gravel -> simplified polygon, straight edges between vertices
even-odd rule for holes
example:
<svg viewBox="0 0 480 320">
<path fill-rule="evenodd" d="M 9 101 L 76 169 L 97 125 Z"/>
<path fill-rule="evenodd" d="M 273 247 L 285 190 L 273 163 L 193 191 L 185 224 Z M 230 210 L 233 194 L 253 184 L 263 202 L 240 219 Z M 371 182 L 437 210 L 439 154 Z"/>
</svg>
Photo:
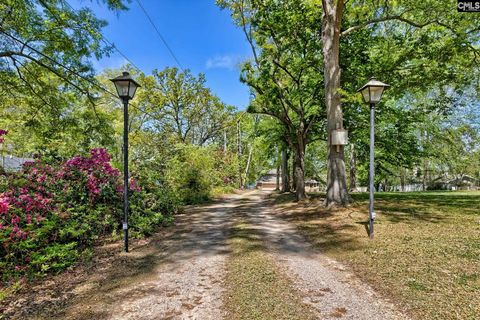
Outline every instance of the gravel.
<svg viewBox="0 0 480 320">
<path fill-rule="evenodd" d="M 343 265 L 323 255 L 312 247 L 298 232 L 292 225 L 272 215 L 272 205 L 265 200 L 266 192 L 259 192 L 251 196 L 258 201 L 264 201 L 264 206 L 257 210 L 250 211 L 249 216 L 250 221 L 263 235 L 271 255 L 277 265 L 291 281 L 296 289 L 303 294 L 303 302 L 313 307 L 318 313 L 319 318 L 326 319 L 377 319 L 381 320 L 396 319 L 408 319 L 408 317 L 395 308 L 392 302 L 383 299 L 370 287 L 358 279 Z"/>
<path fill-rule="evenodd" d="M 223 286 L 225 271 L 225 261 L 229 251 L 226 241 L 230 227 L 229 211 L 235 204 L 234 200 L 240 196 L 236 195 L 225 199 L 220 203 L 204 206 L 187 208 L 184 215 L 177 217 L 176 230 L 176 235 L 169 247 L 175 251 L 167 257 L 168 261 L 155 271 L 155 276 L 146 282 L 139 283 L 127 288 L 117 291 L 116 294 L 128 297 L 109 318 L 114 319 L 219 319 L 224 318 L 224 312 L 222 308 Z"/>
<path fill-rule="evenodd" d="M 53 277 L 50 284 L 46 282 L 21 295 L 9 306 L 4 309 L 4 318 L 24 319 L 27 314 L 29 319 L 217 319 L 227 318 L 223 305 L 225 290 L 226 261 L 232 251 L 227 242 L 233 221 L 232 215 L 240 210 L 255 230 L 262 235 L 267 251 L 275 266 L 301 296 L 302 302 L 311 307 L 321 319 L 409 319 L 398 311 L 391 302 L 381 298 L 373 289 L 354 276 L 346 267 L 315 250 L 296 230 L 293 226 L 273 215 L 271 202 L 265 199 L 267 192 L 255 191 L 240 195 L 233 195 L 208 205 L 185 208 L 184 214 L 177 216 L 175 226 L 168 228 L 144 243 L 137 241 L 129 254 L 119 253 L 120 247 L 106 262 L 95 264 L 94 271 L 84 272 L 80 268 L 77 275 Z"/>
</svg>

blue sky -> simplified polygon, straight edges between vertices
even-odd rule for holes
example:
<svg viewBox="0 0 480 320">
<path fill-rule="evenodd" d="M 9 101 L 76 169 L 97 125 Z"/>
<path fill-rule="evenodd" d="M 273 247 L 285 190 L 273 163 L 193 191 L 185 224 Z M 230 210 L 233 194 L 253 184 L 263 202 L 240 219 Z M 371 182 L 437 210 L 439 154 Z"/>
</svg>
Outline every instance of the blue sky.
<svg viewBox="0 0 480 320">
<path fill-rule="evenodd" d="M 248 104 L 249 98 L 249 92 L 247 87 L 239 82 L 239 62 L 250 56 L 249 47 L 241 30 L 234 25 L 228 12 L 217 7 L 214 0 L 140 0 L 143 5 L 184 68 L 190 69 L 194 74 L 206 73 L 208 87 L 225 102 L 243 110 Z M 168 66 L 176 66 L 175 61 L 160 39 L 135 0 L 131 0 L 129 11 L 115 12 L 109 11 L 105 6 L 89 0 L 68 0 L 74 8 L 83 7 L 90 7 L 98 17 L 108 22 L 108 26 L 104 28 L 103 33 L 106 38 L 117 46 L 132 62 L 149 75 L 153 69 L 162 69 Z M 119 53 L 113 52 L 111 56 L 94 63 L 97 70 L 121 67 L 126 61 Z"/>
</svg>

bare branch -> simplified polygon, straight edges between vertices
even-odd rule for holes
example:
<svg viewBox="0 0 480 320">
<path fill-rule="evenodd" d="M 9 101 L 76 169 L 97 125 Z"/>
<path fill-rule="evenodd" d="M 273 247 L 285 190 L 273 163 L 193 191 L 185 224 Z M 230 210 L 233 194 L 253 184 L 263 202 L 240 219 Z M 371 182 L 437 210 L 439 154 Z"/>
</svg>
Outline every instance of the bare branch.
<svg viewBox="0 0 480 320">
<path fill-rule="evenodd" d="M 254 42 L 252 34 L 251 27 L 247 30 L 247 23 L 244 11 L 244 1 L 242 0 L 241 3 L 240 8 L 240 12 L 242 20 L 242 28 L 252 51 L 256 65 L 259 66 L 259 61 Z"/>
<path fill-rule="evenodd" d="M 378 23 L 390 21 L 400 21 L 417 28 L 422 28 L 432 24 L 437 24 L 445 27 L 445 25 L 438 21 L 434 20 L 423 23 L 416 22 L 412 20 L 405 18 L 401 15 L 395 15 L 393 16 L 388 16 L 376 19 L 373 19 L 351 27 L 341 32 L 340 36 L 345 36 L 351 33 L 361 29 L 367 26 Z"/>
</svg>

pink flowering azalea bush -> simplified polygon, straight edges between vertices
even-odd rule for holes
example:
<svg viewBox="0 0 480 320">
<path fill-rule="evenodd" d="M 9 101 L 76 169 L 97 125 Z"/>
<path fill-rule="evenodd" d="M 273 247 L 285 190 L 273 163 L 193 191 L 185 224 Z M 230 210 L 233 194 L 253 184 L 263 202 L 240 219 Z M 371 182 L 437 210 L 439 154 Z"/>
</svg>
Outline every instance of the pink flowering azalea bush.
<svg viewBox="0 0 480 320">
<path fill-rule="evenodd" d="M 122 179 L 119 171 L 111 166 L 109 153 L 103 149 L 92 149 L 89 156 L 76 156 L 67 161 L 50 165 L 39 160 L 25 164 L 22 171 L 8 176 L 5 190 L 0 195 L 0 269 L 3 280 L 20 275 L 32 275 L 58 271 L 70 266 L 89 251 L 94 241 L 100 237 L 114 234 L 119 231 L 123 217 L 122 204 L 123 188 Z M 134 179 L 130 180 L 131 203 L 131 218 L 132 234 L 143 235 L 153 232 L 154 228 L 164 221 L 171 212 L 161 212 L 157 194 L 140 187 Z"/>
</svg>

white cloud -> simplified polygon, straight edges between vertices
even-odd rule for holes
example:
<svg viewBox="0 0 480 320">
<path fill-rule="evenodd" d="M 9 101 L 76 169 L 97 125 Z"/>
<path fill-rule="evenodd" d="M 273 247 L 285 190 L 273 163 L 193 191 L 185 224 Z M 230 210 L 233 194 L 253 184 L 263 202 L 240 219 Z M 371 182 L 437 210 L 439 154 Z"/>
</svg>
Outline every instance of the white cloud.
<svg viewBox="0 0 480 320">
<path fill-rule="evenodd" d="M 222 56 L 217 56 L 213 58 L 208 59 L 206 63 L 206 68 L 208 69 L 223 68 L 232 70 L 234 69 L 240 64 L 241 60 L 239 56 L 229 55 L 226 55 Z"/>
</svg>

